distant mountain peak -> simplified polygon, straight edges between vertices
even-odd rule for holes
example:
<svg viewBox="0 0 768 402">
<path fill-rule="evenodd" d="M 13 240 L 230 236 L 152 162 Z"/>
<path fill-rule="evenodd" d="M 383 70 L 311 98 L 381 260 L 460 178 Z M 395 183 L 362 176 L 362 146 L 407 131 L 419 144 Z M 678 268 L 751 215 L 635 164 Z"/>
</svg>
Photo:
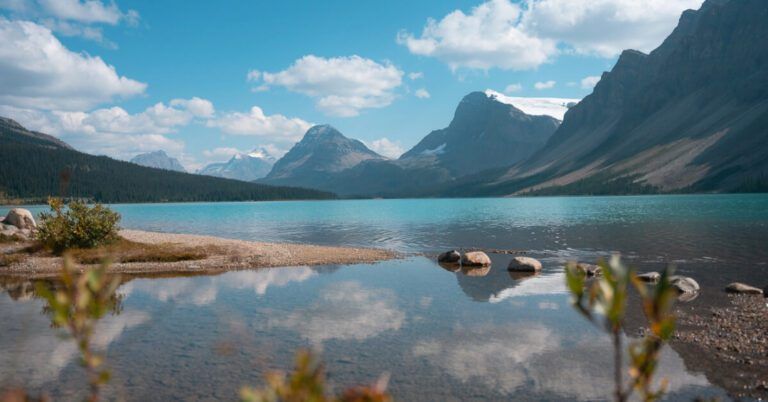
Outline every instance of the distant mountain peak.
<svg viewBox="0 0 768 402">
<path fill-rule="evenodd" d="M 137 155 L 129 161 L 142 166 L 143 166 L 181 172 L 187 172 L 181 163 L 175 158 L 168 156 L 166 152 L 162 150 L 157 150 Z"/>
<path fill-rule="evenodd" d="M 199 174 L 233 179 L 245 181 L 253 181 L 262 178 L 268 174 L 276 160 L 266 149 L 260 147 L 246 153 L 238 153 L 232 156 L 227 162 L 219 163 L 212 163 L 199 170 Z"/>
</svg>

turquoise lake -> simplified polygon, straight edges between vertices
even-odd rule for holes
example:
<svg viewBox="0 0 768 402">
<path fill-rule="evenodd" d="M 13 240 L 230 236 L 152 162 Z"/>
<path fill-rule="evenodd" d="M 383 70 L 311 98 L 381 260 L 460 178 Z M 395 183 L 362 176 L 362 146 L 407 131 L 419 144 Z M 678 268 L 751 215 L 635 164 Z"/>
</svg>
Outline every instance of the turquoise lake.
<svg viewBox="0 0 768 402">
<path fill-rule="evenodd" d="M 693 276 L 702 286 L 701 296 L 689 303 L 717 304 L 724 300 L 722 286 L 735 280 L 768 285 L 768 195 L 682 195 L 678 196 L 383 200 L 113 205 L 125 228 L 210 235 L 249 240 L 390 248 L 408 254 L 407 258 L 370 265 L 302 267 L 246 270 L 221 275 L 129 280 L 117 291 L 123 295 L 123 311 L 100 322 L 96 345 L 105 350 L 114 377 L 107 390 L 111 399 L 145 400 L 235 400 L 242 385 L 260 385 L 265 371 L 291 368 L 294 351 L 302 347 L 318 350 L 327 366 L 329 382 L 336 387 L 375 382 L 381 375 L 389 375 L 389 388 L 397 400 L 603 400 L 609 398 L 612 379 L 609 338 L 574 312 L 565 293 L 563 264 L 571 259 L 590 262 L 617 252 L 640 270 L 660 270 L 672 262 L 682 274 Z M 41 302 L 25 291 L 31 284 L 8 284 L 0 297 L 0 387 L 21 386 L 67 401 L 82 396 L 83 378 L 74 345 L 50 327 Z M 470 247 L 523 250 L 544 263 L 543 273 L 532 278 L 513 278 L 506 270 L 510 255 L 491 255 L 493 264 L 489 272 L 449 272 L 433 262 L 435 252 Z M 728 397 L 700 369 L 687 365 L 685 357 L 669 346 L 664 352 L 660 376 L 670 379 L 669 401 L 697 397 Z M 30 207 L 36 214 L 45 208 Z"/>
</svg>

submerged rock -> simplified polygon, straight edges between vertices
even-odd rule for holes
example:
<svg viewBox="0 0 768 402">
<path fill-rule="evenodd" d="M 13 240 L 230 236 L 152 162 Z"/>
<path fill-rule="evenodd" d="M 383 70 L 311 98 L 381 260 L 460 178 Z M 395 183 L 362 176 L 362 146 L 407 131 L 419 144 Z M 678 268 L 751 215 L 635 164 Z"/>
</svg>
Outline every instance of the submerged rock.
<svg viewBox="0 0 768 402">
<path fill-rule="evenodd" d="M 530 272 L 512 271 L 508 271 L 509 277 L 516 281 L 520 281 L 538 276 L 540 274 L 537 272 Z"/>
<path fill-rule="evenodd" d="M 657 272 L 653 271 L 636 275 L 638 279 L 644 282 L 652 283 L 656 283 L 660 280 L 661 276 L 661 274 Z"/>
<path fill-rule="evenodd" d="M 699 284 L 693 279 L 689 277 L 681 276 L 671 276 L 670 279 L 670 284 L 682 295 L 693 295 L 697 294 L 700 290 Z"/>
<path fill-rule="evenodd" d="M 438 262 L 441 263 L 459 263 L 461 259 L 461 254 L 456 250 L 451 250 L 446 252 L 442 253 L 438 256 Z"/>
<path fill-rule="evenodd" d="M 510 262 L 508 266 L 508 271 L 523 272 L 537 272 L 541 270 L 542 266 L 541 262 L 533 258 L 529 257 L 514 257 Z"/>
<path fill-rule="evenodd" d="M 35 229 L 37 225 L 32 214 L 29 210 L 21 208 L 14 208 L 9 211 L 5 218 L 4 223 L 12 225 L 20 229 Z"/>
<path fill-rule="evenodd" d="M 738 282 L 734 282 L 726 286 L 725 291 L 729 293 L 744 294 L 754 294 L 759 295 L 763 294 L 763 290 L 743 283 Z"/>
<path fill-rule="evenodd" d="M 491 266 L 491 261 L 487 254 L 483 252 L 479 251 L 469 252 L 465 253 L 461 260 L 461 264 L 464 266 Z"/>
</svg>

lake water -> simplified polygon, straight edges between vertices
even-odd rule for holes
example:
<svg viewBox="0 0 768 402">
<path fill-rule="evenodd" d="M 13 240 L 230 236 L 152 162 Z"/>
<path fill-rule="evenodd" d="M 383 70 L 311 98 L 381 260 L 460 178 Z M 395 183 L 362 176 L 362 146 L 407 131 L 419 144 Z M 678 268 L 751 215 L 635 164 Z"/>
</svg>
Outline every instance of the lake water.
<svg viewBox="0 0 768 402">
<path fill-rule="evenodd" d="M 695 277 L 704 289 L 694 303 L 717 303 L 723 300 L 722 286 L 737 279 L 763 286 L 768 282 L 768 195 L 685 196 L 390 200 L 115 205 L 126 228 L 212 235 L 250 240 L 383 247 L 413 254 L 405 259 L 370 265 L 300 267 L 231 272 L 224 275 L 130 280 L 118 290 L 124 295 L 122 312 L 101 321 L 96 344 L 105 350 L 114 377 L 108 391 L 111 397 L 133 400 L 194 400 L 235 399 L 241 385 L 260 385 L 265 371 L 290 368 L 294 351 L 305 346 L 319 351 L 327 365 L 329 382 L 336 387 L 373 382 L 382 375 L 389 375 L 389 389 L 398 400 L 600 400 L 610 397 L 611 377 L 610 340 L 570 309 L 563 282 L 563 263 L 569 260 L 591 261 L 617 251 L 638 268 L 659 270 L 673 262 L 678 272 Z M 15 288 L 0 295 L 0 388 L 17 385 L 65 399 L 75 398 L 83 387 L 75 347 L 50 328 L 40 301 Z M 462 246 L 524 250 L 544 263 L 543 273 L 530 279 L 512 278 L 505 269 L 510 255 L 491 255 L 494 264 L 489 271 L 449 272 L 424 255 Z M 724 391 L 669 347 L 664 352 L 660 376 L 670 379 L 670 400 L 724 395 Z"/>
</svg>

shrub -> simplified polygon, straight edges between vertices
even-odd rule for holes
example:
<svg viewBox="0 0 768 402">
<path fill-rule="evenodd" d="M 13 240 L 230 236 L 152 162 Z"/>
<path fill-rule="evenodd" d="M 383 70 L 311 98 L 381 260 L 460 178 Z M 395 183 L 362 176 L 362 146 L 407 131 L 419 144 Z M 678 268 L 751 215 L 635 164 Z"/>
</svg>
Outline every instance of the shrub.
<svg viewBox="0 0 768 402">
<path fill-rule="evenodd" d="M 70 248 L 91 248 L 110 243 L 118 237 L 118 223 L 120 219 L 119 214 L 100 204 L 90 207 L 82 201 L 71 201 L 66 207 L 61 199 L 50 198 L 48 203 L 52 211 L 40 215 L 40 224 L 37 229 L 36 238 L 46 247 L 58 253 Z"/>
</svg>

